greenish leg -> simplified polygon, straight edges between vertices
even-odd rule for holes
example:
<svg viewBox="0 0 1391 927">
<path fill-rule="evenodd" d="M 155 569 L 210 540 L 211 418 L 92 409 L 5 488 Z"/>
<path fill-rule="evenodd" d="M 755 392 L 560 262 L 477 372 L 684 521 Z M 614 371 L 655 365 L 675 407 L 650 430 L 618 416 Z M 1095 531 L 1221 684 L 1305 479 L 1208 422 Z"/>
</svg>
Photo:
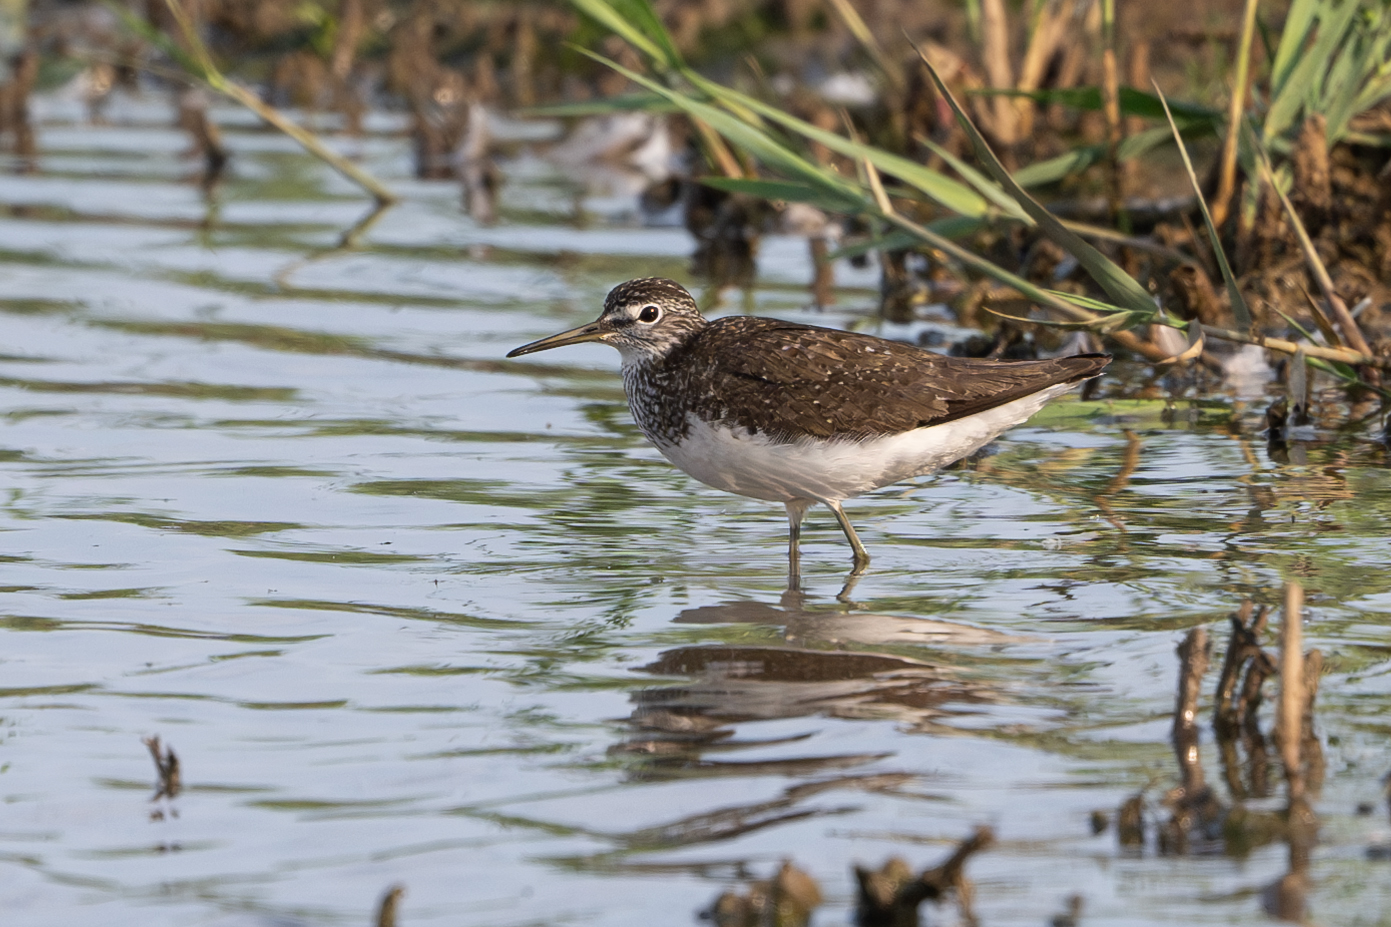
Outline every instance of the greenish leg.
<svg viewBox="0 0 1391 927">
<path fill-rule="evenodd" d="M 788 589 L 796 591 L 800 586 L 800 558 L 799 545 L 801 526 L 802 521 L 808 508 L 812 504 L 810 500 L 794 500 L 785 503 L 789 527 L 788 566 Z"/>
<path fill-rule="evenodd" d="M 853 550 L 854 556 L 854 564 L 851 575 L 857 575 L 863 573 L 870 563 L 870 557 L 838 501 L 822 500 L 825 505 L 834 513 Z"/>
</svg>

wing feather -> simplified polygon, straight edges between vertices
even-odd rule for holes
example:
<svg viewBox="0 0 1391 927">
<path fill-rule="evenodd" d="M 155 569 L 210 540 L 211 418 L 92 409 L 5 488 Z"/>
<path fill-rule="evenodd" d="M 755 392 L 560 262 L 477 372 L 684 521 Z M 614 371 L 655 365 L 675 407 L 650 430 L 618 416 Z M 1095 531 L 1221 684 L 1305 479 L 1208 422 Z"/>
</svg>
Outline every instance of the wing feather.
<svg viewBox="0 0 1391 927">
<path fill-rule="evenodd" d="M 681 353 L 690 352 L 685 390 L 690 410 L 705 418 L 731 421 L 754 431 L 788 439 L 808 436 L 856 440 L 939 424 L 993 408 L 1060 383 L 1080 381 L 1098 373 L 1110 359 L 1104 355 L 1082 355 L 1038 361 L 998 361 L 950 357 L 868 335 L 753 317 L 733 317 L 712 322 Z"/>
</svg>

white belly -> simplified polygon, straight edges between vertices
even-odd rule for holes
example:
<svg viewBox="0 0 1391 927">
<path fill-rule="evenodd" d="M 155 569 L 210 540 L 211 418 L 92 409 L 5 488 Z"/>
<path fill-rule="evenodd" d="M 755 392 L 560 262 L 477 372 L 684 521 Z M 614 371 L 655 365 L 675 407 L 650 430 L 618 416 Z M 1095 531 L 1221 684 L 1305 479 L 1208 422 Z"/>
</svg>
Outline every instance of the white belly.
<svg viewBox="0 0 1391 927">
<path fill-rule="evenodd" d="M 657 444 L 658 449 L 675 465 L 701 482 L 721 490 L 763 500 L 787 502 L 796 499 L 837 501 L 935 470 L 971 454 L 1010 427 L 1026 420 L 1048 401 L 1076 384 L 1060 384 L 976 415 L 895 435 L 858 441 L 825 441 L 805 439 L 789 443 L 776 442 L 767 436 L 691 418 L 689 430 L 679 445 Z"/>
</svg>

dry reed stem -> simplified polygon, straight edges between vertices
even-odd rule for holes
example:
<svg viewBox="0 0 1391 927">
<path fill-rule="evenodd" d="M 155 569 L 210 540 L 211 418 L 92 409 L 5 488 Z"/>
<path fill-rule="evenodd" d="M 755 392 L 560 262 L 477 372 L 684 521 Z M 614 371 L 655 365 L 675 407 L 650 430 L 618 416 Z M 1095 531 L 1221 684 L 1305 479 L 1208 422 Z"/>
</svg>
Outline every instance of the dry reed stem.
<svg viewBox="0 0 1391 927">
<path fill-rule="evenodd" d="M 982 18 L 982 56 L 987 78 L 993 89 L 1008 90 L 1014 87 L 1009 51 L 1008 22 L 1003 0 L 981 0 Z M 994 134 L 999 144 L 1009 147 L 1019 140 L 1017 112 L 1014 101 L 1007 96 L 998 96 L 993 99 Z"/>
<path fill-rule="evenodd" d="M 1212 206 L 1213 224 L 1220 227 L 1226 219 L 1235 186 L 1235 175 L 1241 119 L 1248 90 L 1250 60 L 1255 28 L 1256 12 L 1259 0 L 1246 0 L 1235 76 L 1228 116 L 1228 130 L 1224 142 L 1220 164 L 1219 182 Z"/>
<path fill-rule="evenodd" d="M 740 179 L 747 176 L 742 166 L 719 134 L 703 121 L 690 116 L 691 122 L 696 130 L 705 151 L 712 159 L 716 166 L 725 177 Z"/>
<path fill-rule="evenodd" d="M 1318 300 L 1309 292 L 1307 288 L 1300 284 L 1300 288 L 1309 305 L 1311 316 L 1320 332 L 1331 346 L 1344 347 L 1344 342 Z"/>
<path fill-rule="evenodd" d="M 1102 63 L 1103 76 L 1102 85 L 1104 115 L 1108 148 L 1107 156 L 1109 179 L 1109 191 L 1110 207 L 1113 219 L 1121 215 L 1124 205 L 1123 173 L 1119 157 L 1119 146 L 1123 140 L 1119 101 L 1119 80 L 1116 53 L 1112 44 L 1103 50 Z M 1111 31 L 1112 40 L 1115 34 Z"/>
<path fill-rule="evenodd" d="M 1127 52 L 1127 82 L 1132 87 L 1139 88 L 1147 85 L 1152 80 L 1150 64 L 1151 46 L 1150 41 L 1131 36 L 1132 43 Z M 1126 136 L 1137 134 L 1145 128 L 1145 119 L 1137 115 L 1128 115 L 1123 119 L 1123 131 Z M 1126 167 L 1132 167 L 1134 162 L 1127 162 Z"/>
<path fill-rule="evenodd" d="M 1048 65 L 1061 45 L 1067 33 L 1068 20 L 1076 8 L 1074 0 L 1061 0 L 1055 4 L 1046 4 L 1040 13 L 1021 65 L 1015 89 L 1031 93 L 1040 87 L 1046 75 Z M 1026 97 L 1020 97 L 1015 100 L 1021 138 L 1031 134 L 1037 107 L 1035 101 Z"/>
<path fill-rule="evenodd" d="M 1262 154 L 1261 160 L 1262 176 L 1276 193 L 1290 221 L 1311 274 L 1318 283 L 1333 314 L 1333 321 L 1341 328 L 1343 340 L 1355 351 L 1370 355 L 1371 350 L 1356 321 L 1351 315 L 1345 303 L 1337 293 L 1324 263 L 1318 254 L 1300 217 L 1287 196 L 1276 183 L 1267 161 Z"/>
<path fill-rule="evenodd" d="M 1244 333 L 1202 324 L 1202 330 L 1206 335 L 1222 340 L 1256 345 L 1290 355 L 1302 351 L 1306 356 L 1342 362 L 1355 366 L 1365 366 L 1391 370 L 1391 358 L 1385 358 L 1344 348 L 1334 348 L 1311 344 L 1302 345 L 1288 340 Z"/>
<path fill-rule="evenodd" d="M 859 165 L 878 209 L 887 217 L 896 216 L 897 212 L 887 194 L 879 171 L 867 155 L 861 157 Z M 857 144 L 862 144 L 862 140 L 859 136 L 849 112 L 842 108 L 839 112 L 848 138 Z"/>
<path fill-rule="evenodd" d="M 862 163 L 870 186 L 878 208 L 886 214 L 892 214 L 896 212 L 886 193 L 878 171 L 869 159 L 865 158 Z"/>
<path fill-rule="evenodd" d="M 373 177 L 350 160 L 329 148 L 314 135 L 292 121 L 277 109 L 265 103 L 255 94 L 241 85 L 217 75 L 219 79 L 209 83 L 212 88 L 234 99 L 257 114 L 260 118 L 294 140 L 309 152 L 370 193 L 383 206 L 398 202 L 398 197 Z"/>
</svg>

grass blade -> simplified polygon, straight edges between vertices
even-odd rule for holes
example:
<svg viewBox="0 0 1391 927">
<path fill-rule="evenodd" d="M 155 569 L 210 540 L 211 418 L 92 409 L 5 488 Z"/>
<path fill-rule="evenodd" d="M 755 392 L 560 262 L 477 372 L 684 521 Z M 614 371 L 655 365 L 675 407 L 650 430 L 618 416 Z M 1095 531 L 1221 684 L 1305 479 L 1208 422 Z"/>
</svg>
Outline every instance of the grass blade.
<svg viewBox="0 0 1391 927">
<path fill-rule="evenodd" d="M 1186 148 L 1176 126 L 1171 117 L 1170 125 L 1206 225 L 1214 253 L 1226 285 L 1234 317 L 1239 330 L 1248 331 L 1252 328 L 1253 319 L 1248 306 L 1241 294 L 1221 244 L 1221 240 L 1211 214 L 1201 192 L 1201 187 L 1195 173 Z M 1161 101 L 1167 104 L 1156 83 L 1156 90 L 1159 94 Z"/>
<path fill-rule="evenodd" d="M 633 82 L 665 98 L 694 118 L 703 122 L 731 142 L 744 149 L 771 169 L 807 183 L 838 199 L 862 204 L 867 201 L 864 192 L 839 176 L 790 150 L 763 131 L 739 119 L 731 113 L 668 88 L 645 76 L 632 71 L 600 55 L 581 48 L 577 51 L 609 67 Z"/>
<path fill-rule="evenodd" d="M 1281 93 L 1288 84 L 1293 69 L 1316 23 L 1320 0 L 1294 0 L 1288 11 L 1270 75 L 1271 96 L 1275 97 Z"/>
<path fill-rule="evenodd" d="M 925 136 L 919 135 L 917 140 L 938 156 L 979 192 L 1002 210 L 1032 225 L 1032 221 L 1014 201 L 995 183 L 952 153 Z"/>
<path fill-rule="evenodd" d="M 877 251 L 888 251 L 919 248 L 925 243 L 919 235 L 900 229 L 847 245 L 829 254 L 828 259 L 848 258 Z M 949 239 L 961 238 L 976 233 L 987 226 L 987 221 L 969 217 L 949 216 L 926 223 L 924 227 L 933 232 Z M 1070 298 L 1072 294 L 1061 294 Z"/>
<path fill-rule="evenodd" d="M 817 127 L 754 98 L 722 86 L 688 70 L 685 75 L 698 89 L 727 106 L 742 108 L 857 161 L 867 159 L 882 172 L 894 176 L 920 191 L 934 202 L 959 215 L 982 218 L 990 214 L 990 204 L 986 199 L 966 185 L 908 159 L 869 145 L 854 142 L 840 135 Z"/>
<path fill-rule="evenodd" d="M 646 5 L 634 0 L 621 1 L 627 13 L 638 13 L 631 18 L 620 14 L 615 5 L 603 0 L 571 0 L 574 6 L 653 60 L 669 69 L 679 67 L 680 61 L 660 21 L 656 20 L 658 32 L 665 40 L 651 38 L 634 20 L 650 26 L 650 21 L 656 18 L 648 6 L 645 17 L 638 8 Z"/>
<path fill-rule="evenodd" d="M 658 94 L 645 93 L 568 103 L 553 104 L 518 109 L 515 114 L 524 117 L 547 118 L 580 117 L 628 112 L 640 112 L 650 114 L 661 114 L 676 113 L 680 110 Z"/>
<path fill-rule="evenodd" d="M 1028 188 L 1057 182 L 1068 176 L 1081 172 L 1106 157 L 1109 147 L 1106 143 L 1078 148 L 1053 158 L 1028 165 L 1014 172 L 1013 177 L 1021 187 Z M 1117 154 L 1119 160 L 1123 162 L 1137 157 L 1171 138 L 1170 132 L 1163 128 L 1154 128 L 1128 136 L 1121 142 Z M 1210 123 L 1195 123 L 1189 131 L 1202 136 L 1211 134 L 1213 130 Z"/>
<path fill-rule="evenodd" d="M 1319 103 L 1326 85 L 1326 72 L 1335 61 L 1335 56 L 1344 45 L 1344 39 L 1360 7 L 1360 0 L 1345 0 L 1335 9 L 1327 4 L 1315 4 L 1317 34 L 1309 49 L 1294 49 L 1298 56 L 1291 66 L 1286 81 L 1277 88 L 1272 82 L 1272 93 L 1262 132 L 1263 139 L 1267 145 L 1293 127 L 1301 108 L 1320 109 Z M 1280 51 L 1285 51 L 1283 38 Z"/>
<path fill-rule="evenodd" d="M 633 23 L 664 52 L 663 64 L 672 69 L 678 69 L 684 66 L 684 62 L 670 34 L 652 6 L 649 0 L 608 0 L 620 16 Z"/>
<path fill-rule="evenodd" d="M 808 203 L 832 212 L 845 213 L 858 212 L 863 206 L 862 200 L 837 196 L 813 184 L 776 180 L 712 177 L 704 177 L 699 179 L 703 185 L 728 192 L 745 194 L 769 201 L 780 201 Z"/>
<path fill-rule="evenodd" d="M 953 109 L 959 123 L 971 140 L 978 158 L 1001 185 L 1035 221 L 1042 232 L 1076 258 L 1100 286 L 1123 307 L 1141 312 L 1153 312 L 1156 304 L 1148 292 L 1118 266 L 1099 251 L 1067 228 L 1014 181 L 951 93 L 927 57 L 918 49 L 920 55 L 940 93 Z"/>
</svg>

